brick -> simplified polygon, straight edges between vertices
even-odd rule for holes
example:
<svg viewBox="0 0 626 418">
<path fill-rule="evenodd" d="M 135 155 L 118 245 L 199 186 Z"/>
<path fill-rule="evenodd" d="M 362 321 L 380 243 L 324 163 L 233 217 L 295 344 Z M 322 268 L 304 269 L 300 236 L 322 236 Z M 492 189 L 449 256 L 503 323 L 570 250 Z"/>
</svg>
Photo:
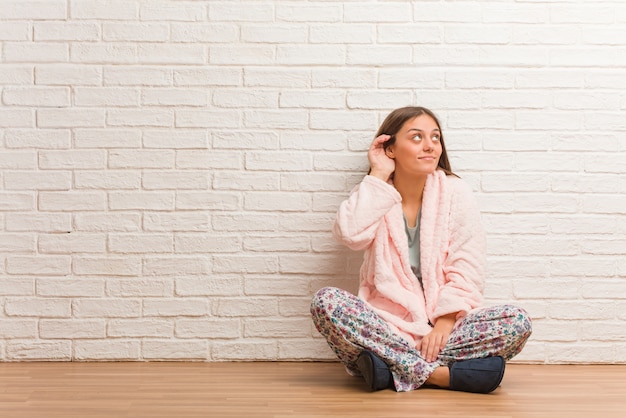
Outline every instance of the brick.
<svg viewBox="0 0 626 418">
<path fill-rule="evenodd" d="M 71 61 L 75 63 L 102 64 L 128 64 L 137 62 L 138 56 L 138 46 L 131 44 L 109 43 L 73 43 L 71 47 L 70 56 Z"/>
<path fill-rule="evenodd" d="M 547 23 L 549 14 L 547 6 L 538 4 L 527 4 L 511 5 L 511 7 L 507 7 L 503 5 L 495 4 L 487 4 L 482 9 L 482 20 L 487 23 L 529 23 L 534 24 Z"/>
<path fill-rule="evenodd" d="M 221 317 L 243 317 L 272 316 L 278 314 L 278 304 L 276 298 L 253 298 L 247 297 L 245 298 L 221 298 L 217 301 L 217 305 L 214 310 L 215 314 Z"/>
<path fill-rule="evenodd" d="M 106 165 L 106 152 L 103 150 L 48 150 L 39 152 L 39 168 L 46 170 L 57 170 L 104 169 Z"/>
<path fill-rule="evenodd" d="M 376 119 L 371 112 L 345 111 L 335 111 L 313 110 L 310 113 L 310 129 L 333 130 L 376 130 Z"/>
<path fill-rule="evenodd" d="M 244 2 L 236 4 L 225 2 L 216 2 L 210 4 L 208 9 L 209 15 L 209 19 L 212 21 L 249 22 L 273 21 L 274 17 L 274 6 L 271 4 L 258 4 L 254 2 Z"/>
<path fill-rule="evenodd" d="M 455 26 L 453 25 L 447 26 L 444 30 L 444 36 L 446 44 L 510 44 L 512 37 L 511 30 L 509 26 L 500 25 L 486 26 L 482 24 L 478 26 L 470 25 Z"/>
<path fill-rule="evenodd" d="M 278 258 L 274 255 L 222 255 L 214 259 L 213 271 L 217 273 L 278 273 Z"/>
<path fill-rule="evenodd" d="M 412 94 L 409 92 L 387 91 L 381 90 L 383 91 L 371 92 L 349 92 L 347 96 L 347 107 L 350 109 L 356 109 L 377 110 L 375 109 L 385 110 L 394 107 L 394 103 L 410 103 L 412 99 Z"/>
<path fill-rule="evenodd" d="M 238 26 L 231 23 L 226 23 L 222 24 L 216 23 L 171 23 L 171 40 L 174 42 L 183 42 L 232 43 L 239 40 L 239 30 Z"/>
<path fill-rule="evenodd" d="M 4 319 L 0 323 L 0 337 L 8 339 L 23 338 L 36 338 L 37 334 L 37 321 L 34 319 Z"/>
<path fill-rule="evenodd" d="M 52 339 L 103 338 L 105 335 L 105 322 L 102 320 L 76 320 L 54 319 L 42 319 L 39 323 L 39 333 L 41 338 L 46 339 Z"/>
<path fill-rule="evenodd" d="M 30 128 L 34 126 L 34 117 L 35 113 L 33 110 L 13 109 L 5 109 L 0 110 L 0 126 L 3 126 L 5 128 Z"/>
<path fill-rule="evenodd" d="M 249 128 L 260 128 L 291 129 L 302 129 L 306 127 L 307 119 L 307 114 L 305 111 L 297 110 L 280 110 L 276 111 L 270 110 L 260 110 L 256 111 L 253 110 L 244 112 L 244 125 Z"/>
<path fill-rule="evenodd" d="M 94 297 L 103 296 L 104 292 L 104 281 L 97 279 L 81 279 L 77 280 L 73 279 L 57 279 L 53 280 L 37 280 L 37 295 L 45 297 Z"/>
<path fill-rule="evenodd" d="M 203 64 L 207 62 L 207 54 L 204 45 L 192 45 L 149 43 L 143 44 L 138 44 L 137 53 L 137 59 L 139 63 L 144 64 Z"/>
<path fill-rule="evenodd" d="M 140 317 L 142 310 L 142 305 L 140 300 L 134 299 L 126 299 L 101 298 L 93 299 L 81 298 L 72 300 L 72 313 L 75 318 L 125 318 Z"/>
<path fill-rule="evenodd" d="M 222 235 L 212 234 L 208 236 L 205 234 L 176 234 L 174 241 L 174 245 L 177 253 L 189 254 L 192 253 L 234 253 L 240 251 L 242 247 L 240 237 L 236 235 Z"/>
<path fill-rule="evenodd" d="M 208 214 L 204 213 L 186 213 L 145 213 L 143 217 L 143 229 L 147 231 L 161 232 L 166 231 L 200 231 L 204 232 L 209 230 L 210 224 L 210 219 Z"/>
<path fill-rule="evenodd" d="M 174 192 L 129 192 L 124 191 L 120 192 L 108 192 L 109 210 L 172 210 L 174 207 Z"/>
<path fill-rule="evenodd" d="M 16 234 L 0 233 L 0 251 L 4 253 L 21 253 L 34 254 L 36 246 L 35 241 L 35 236 L 31 234 Z"/>
<path fill-rule="evenodd" d="M 107 337 L 124 337 L 128 338 L 133 337 L 164 337 L 168 338 L 173 336 L 174 325 L 170 320 L 156 319 L 113 319 L 108 322 L 106 332 Z"/>
<path fill-rule="evenodd" d="M 51 235 L 40 235 L 38 248 L 41 253 L 48 254 L 62 254 L 85 253 L 104 253 L 106 249 L 105 239 L 105 235 L 85 234 L 55 234 Z"/>
<path fill-rule="evenodd" d="M 35 214 L 31 213 L 8 213 L 6 216 L 6 230 L 24 232 L 36 230 L 40 233 L 53 232 L 67 232 L 71 230 L 71 214 L 55 214 L 49 213 L 43 214 L 39 213 Z"/>
<path fill-rule="evenodd" d="M 366 24 L 355 24 L 343 25 L 327 24 L 321 25 L 311 25 L 310 30 L 310 43 L 335 44 L 370 44 L 374 43 L 376 30 L 372 25 Z M 300 42 L 305 42 L 305 40 L 301 40 Z"/>
<path fill-rule="evenodd" d="M 203 149 L 208 148 L 208 142 L 207 133 L 202 131 L 178 129 L 172 130 L 166 129 L 168 130 L 143 130 L 143 144 L 144 148 L 182 149 Z"/>
<path fill-rule="evenodd" d="M 17 19 L 18 20 L 62 19 L 66 19 L 66 2 L 62 0 L 7 0 L 3 2 L 3 7 L 0 11 L 0 19 L 5 20 Z"/>
<path fill-rule="evenodd" d="M 24 106 L 47 107 L 65 107 L 70 105 L 70 94 L 69 89 L 64 88 L 26 87 L 24 88 L 7 88 L 3 89 L 2 99 L 4 104 L 12 106 Z"/>
<path fill-rule="evenodd" d="M 7 129 L 5 132 L 5 143 L 7 148 L 25 148 L 48 149 L 69 149 L 71 145 L 71 133 L 69 129 L 36 129 Z"/>
<path fill-rule="evenodd" d="M 226 110 L 217 110 L 213 111 L 199 110 L 176 110 L 175 126 L 181 128 L 239 128 L 241 115 L 238 111 Z"/>
<path fill-rule="evenodd" d="M 314 192 L 323 190 L 326 191 L 342 191 L 346 189 L 344 178 L 342 174 L 308 173 L 293 173 L 286 175 L 281 175 L 281 190 L 288 191 L 309 191 Z"/>
<path fill-rule="evenodd" d="M 249 173 L 231 172 L 227 172 L 217 172 L 214 174 L 213 189 L 218 190 L 253 190 L 258 191 L 262 190 L 271 191 L 276 191 L 280 189 L 280 175 L 277 173 L 259 173 L 255 172 Z"/>
<path fill-rule="evenodd" d="M 144 89 L 141 95 L 141 104 L 149 106 L 200 106 L 205 107 L 208 103 L 208 96 L 205 90 L 179 89 Z"/>
<path fill-rule="evenodd" d="M 211 343 L 211 359 L 216 360 L 231 361 L 248 359 L 263 360 L 276 360 L 278 357 L 277 341 L 273 340 L 263 340 L 257 341 L 254 340 L 250 341 L 239 341 L 231 343 L 215 342 Z"/>
<path fill-rule="evenodd" d="M 100 28 L 98 24 L 94 22 L 86 22 L 76 23 L 67 21 L 62 23 L 52 22 L 34 22 L 34 41 L 96 41 L 100 40 Z"/>
<path fill-rule="evenodd" d="M 106 291 L 108 296 L 127 298 L 130 297 L 161 297 L 172 296 L 174 287 L 173 282 L 170 280 L 148 279 L 133 278 L 131 279 L 108 280 L 106 284 Z"/>
<path fill-rule="evenodd" d="M 73 260 L 73 271 L 75 275 L 98 276 L 139 276 L 141 269 L 141 259 L 136 257 L 123 257 L 125 258 L 105 256 L 107 257 L 97 257 L 75 256 Z"/>
<path fill-rule="evenodd" d="M 112 169 L 168 169 L 174 167 L 175 153 L 171 150 L 143 150 L 113 150 L 108 152 L 108 166 Z"/>
<path fill-rule="evenodd" d="M 39 209 L 45 211 L 91 211 L 104 210 L 106 203 L 106 197 L 104 193 L 96 192 L 84 192 L 72 191 L 64 192 L 61 191 L 57 192 L 41 192 L 39 195 Z"/>
<path fill-rule="evenodd" d="M 221 192 L 208 191 L 210 192 L 177 192 L 176 197 L 176 210 L 234 210 L 240 209 L 241 202 L 240 194 Z"/>
<path fill-rule="evenodd" d="M 280 21 L 295 22 L 338 22 L 342 20 L 342 5 L 329 3 L 328 4 L 320 3 L 288 4 L 278 3 L 276 6 L 276 19 Z"/>
<path fill-rule="evenodd" d="M 142 66 L 138 67 L 121 65 L 123 66 L 104 66 L 103 80 L 105 85 L 138 86 L 168 86 L 173 84 L 173 74 L 171 69 L 162 67 L 156 67 Z"/>
<path fill-rule="evenodd" d="M 287 192 L 246 192 L 244 198 L 244 209 L 254 211 L 306 211 L 311 207 L 310 199 L 310 195 L 305 193 Z"/>
<path fill-rule="evenodd" d="M 104 110 L 98 109 L 82 109 L 68 108 L 66 109 L 41 109 L 37 110 L 37 126 L 45 128 L 68 128 L 91 127 L 104 127 L 105 123 L 105 115 Z"/>
<path fill-rule="evenodd" d="M 256 65 L 273 64 L 275 61 L 275 47 L 266 45 L 247 45 L 227 46 L 210 46 L 208 59 L 210 64 L 241 65 Z"/>
<path fill-rule="evenodd" d="M 378 24 L 376 30 L 378 43 L 385 44 L 411 44 L 415 43 L 424 44 L 439 44 L 443 42 L 444 38 L 444 32 L 439 25 L 395 24 Z M 448 42 L 450 27 L 447 27 L 445 32 L 446 36 Z M 481 31 L 483 33 L 484 27 Z"/>
<path fill-rule="evenodd" d="M 185 340 L 185 342 L 164 340 L 165 341 L 152 341 L 148 340 L 142 342 L 142 357 L 145 359 L 170 359 L 179 360 L 183 359 L 190 360 L 207 360 L 208 356 L 208 345 L 207 341 L 199 341 Z"/>
<path fill-rule="evenodd" d="M 105 107 L 109 106 L 122 107 L 139 106 L 139 90 L 124 88 L 87 88 L 78 88 L 74 89 L 74 102 L 77 106 L 84 107 Z"/>
<path fill-rule="evenodd" d="M 376 81 L 377 75 L 375 71 L 371 69 L 351 68 L 334 68 L 330 69 L 320 68 L 313 68 L 311 76 L 311 85 L 314 87 L 324 87 L 337 88 L 341 87 L 354 88 L 372 88 L 376 87 Z M 382 68 L 379 73 L 384 74 Z M 383 88 L 387 86 L 380 84 Z"/>
<path fill-rule="evenodd" d="M 134 234 L 109 234 L 107 247 L 110 253 L 134 254 L 155 253 L 171 253 L 174 248 L 173 239 L 171 235 L 165 234 L 144 234 L 140 235 Z"/>
<path fill-rule="evenodd" d="M 13 22 L 5 20 L 0 28 L 0 40 L 5 41 L 28 41 L 32 40 L 32 31 L 29 23 L 25 22 Z"/>
<path fill-rule="evenodd" d="M 107 41 L 120 41 L 129 42 L 133 41 L 140 42 L 163 42 L 168 40 L 169 36 L 169 28 L 167 24 L 159 23 L 108 23 L 106 22 L 102 24 L 102 40 Z"/>
<path fill-rule="evenodd" d="M 132 129 L 120 129 L 108 128 L 106 129 L 74 129 L 74 146 L 77 148 L 141 148 L 141 131 Z"/>
<path fill-rule="evenodd" d="M 246 295 L 273 296 L 278 296 L 282 295 L 286 296 L 301 295 L 309 295 L 309 280 L 305 277 L 297 277 L 279 278 L 272 276 L 270 277 L 256 276 L 245 278 L 245 291 Z"/>
<path fill-rule="evenodd" d="M 387 22 L 406 22 L 411 20 L 411 7 L 409 4 L 397 3 L 373 4 L 363 7 L 362 5 L 349 3 L 344 5 L 344 22 L 370 22 L 374 23 Z"/>
<path fill-rule="evenodd" d="M 68 256 L 22 256 L 14 255 L 6 257 L 6 272 L 10 274 L 19 275 L 38 275 L 61 276 L 69 275 L 71 271 L 71 258 Z"/>
<path fill-rule="evenodd" d="M 36 85 L 55 85 L 70 86 L 93 85 L 98 85 L 102 83 L 103 76 L 103 72 L 100 66 L 81 65 L 80 67 L 64 64 L 43 64 L 35 66 Z"/>
<path fill-rule="evenodd" d="M 252 150 L 275 149 L 279 148 L 278 136 L 276 132 L 254 131 L 250 132 L 244 131 L 226 131 L 222 132 L 218 131 L 212 133 L 214 149 L 250 149 Z"/>
<path fill-rule="evenodd" d="M 8 358 L 16 361 L 41 360 L 69 361 L 72 357 L 72 341 L 68 340 L 58 341 L 49 341 L 31 340 L 29 341 L 23 341 L 9 342 L 6 349 Z"/>
<path fill-rule="evenodd" d="M 212 67 L 210 68 L 201 68 L 179 69 L 175 69 L 173 73 L 174 85 L 177 86 L 239 86 L 242 84 L 243 70 L 235 67 L 231 68 L 227 67 Z"/>
<path fill-rule="evenodd" d="M 249 170 L 292 171 L 310 171 L 312 166 L 311 156 L 302 153 L 288 152 L 264 152 L 248 152 L 245 156 L 245 167 Z"/>
<path fill-rule="evenodd" d="M 340 91 L 282 91 L 280 94 L 280 108 L 307 108 L 340 109 L 345 107 L 345 93 Z"/>
<path fill-rule="evenodd" d="M 3 70 L 0 74 L 0 85 L 16 85 L 33 84 L 34 80 L 33 73 L 34 75 L 33 65 L 15 65 L 3 64 Z"/>
<path fill-rule="evenodd" d="M 227 215 L 213 215 L 213 228 L 217 231 L 275 231 L 278 227 L 279 223 L 279 219 L 278 215 L 272 214 L 254 214 L 254 216 L 239 214 L 234 215 L 231 214 Z"/>
<path fill-rule="evenodd" d="M 278 91 L 265 91 L 256 89 L 248 91 L 244 90 L 220 90 L 222 89 L 213 91 L 212 103 L 219 107 L 234 108 L 274 108 L 278 107 L 279 95 Z"/>
<path fill-rule="evenodd" d="M 216 318 L 214 319 L 180 319 L 176 321 L 175 330 L 175 336 L 179 338 L 199 338 L 222 339 L 231 339 L 241 337 L 241 324 L 239 319 L 232 319 Z"/>
<path fill-rule="evenodd" d="M 31 151 L 9 151 L 11 152 L 6 152 L 0 155 L 0 168 L 4 169 L 21 170 L 27 170 L 36 168 L 36 154 Z"/>
<path fill-rule="evenodd" d="M 267 252 L 265 251 L 276 252 L 306 252 L 310 250 L 310 240 L 308 236 L 246 236 L 244 239 L 243 246 L 244 250 L 250 251 Z"/>
<path fill-rule="evenodd" d="M 135 361 L 140 359 L 140 341 L 123 341 L 117 340 L 77 340 L 73 341 L 74 353 L 74 358 L 79 361 L 102 360 L 131 360 Z"/>
<path fill-rule="evenodd" d="M 445 87 L 450 88 L 472 89 L 479 88 L 487 88 L 492 89 L 496 88 L 507 89 L 511 89 L 514 84 L 514 75 L 507 73 L 488 71 L 450 71 L 445 74 Z"/>
<path fill-rule="evenodd" d="M 202 278 L 195 278 L 193 277 L 176 279 L 176 295 L 181 296 L 234 296 L 243 294 L 242 279 L 238 276 L 232 277 L 228 277 L 224 275 Z"/>
<path fill-rule="evenodd" d="M 137 231 L 141 229 L 141 215 L 137 214 L 109 213 L 79 213 L 75 215 L 74 227 L 78 231 L 103 231 L 107 232 L 122 231 Z"/>
<path fill-rule="evenodd" d="M 2 280 L 2 286 L 0 289 L 0 296 L 32 296 L 35 294 L 34 289 L 34 279 L 30 279 L 8 278 L 4 277 Z"/>
<path fill-rule="evenodd" d="M 270 25 L 258 25 L 248 24 L 241 27 L 241 40 L 247 43 L 291 43 L 307 43 L 309 29 L 302 25 L 285 25 L 273 23 Z"/>
<path fill-rule="evenodd" d="M 307 87 L 311 85 L 311 70 L 305 69 L 292 69 L 246 68 L 244 74 L 244 85 L 251 87 L 276 87 L 299 88 Z"/>
<path fill-rule="evenodd" d="M 394 65 L 409 64 L 411 61 L 411 47 L 404 45 L 366 46 L 356 45 L 349 45 L 346 54 L 346 63 L 350 65 L 379 65 L 383 63 L 386 65 Z"/>
<path fill-rule="evenodd" d="M 141 174 L 137 172 L 130 172 L 126 170 L 121 170 L 117 171 L 113 170 L 108 170 L 104 172 L 98 171 L 78 171 L 74 173 L 74 185 L 76 189 L 109 189 L 122 190 L 126 189 L 135 190 L 139 189 L 141 185 Z"/>
<path fill-rule="evenodd" d="M 173 275 L 206 275 L 211 269 L 211 261 L 209 257 L 200 256 L 194 257 L 146 257 L 143 266 L 143 275 L 164 275 L 168 276 Z"/>
<path fill-rule="evenodd" d="M 165 300 L 153 299 L 146 299 L 143 303 L 143 316 L 146 317 L 154 316 L 159 317 L 172 317 L 183 316 L 187 317 L 206 316 L 209 312 L 209 305 L 206 299 L 178 298 L 180 299 L 169 299 Z"/>
<path fill-rule="evenodd" d="M 139 15 L 138 5 L 134 2 L 128 2 L 124 0 L 107 0 L 103 1 L 97 0 L 70 0 L 69 4 L 71 12 L 70 15 L 73 19 L 91 19 L 114 20 L 128 20 L 137 19 Z"/>
<path fill-rule="evenodd" d="M 253 318 L 244 320 L 244 336 L 247 337 L 285 337 L 304 337 L 309 335 L 311 322 L 310 318 Z"/>
<path fill-rule="evenodd" d="M 173 189 L 177 190 L 186 189 L 199 189 L 204 190 L 209 188 L 209 179 L 206 172 L 198 171 L 169 171 L 167 172 L 144 172 L 142 178 L 142 183 L 145 190 L 162 190 Z"/>
<path fill-rule="evenodd" d="M 234 169 L 236 170 L 242 168 L 242 156 L 236 152 L 214 151 L 183 150 L 176 152 L 176 169 Z"/>
<path fill-rule="evenodd" d="M 286 150 L 300 150 L 323 151 L 341 151 L 345 149 L 346 138 L 346 134 L 340 133 L 336 133 L 330 137 L 327 133 L 307 132 L 283 132 L 280 141 L 280 148 Z"/>
<path fill-rule="evenodd" d="M 66 318 L 71 316 L 71 300 L 66 298 L 59 299 L 22 298 L 8 298 L 5 302 L 5 312 L 8 316 L 31 317 Z"/>
</svg>

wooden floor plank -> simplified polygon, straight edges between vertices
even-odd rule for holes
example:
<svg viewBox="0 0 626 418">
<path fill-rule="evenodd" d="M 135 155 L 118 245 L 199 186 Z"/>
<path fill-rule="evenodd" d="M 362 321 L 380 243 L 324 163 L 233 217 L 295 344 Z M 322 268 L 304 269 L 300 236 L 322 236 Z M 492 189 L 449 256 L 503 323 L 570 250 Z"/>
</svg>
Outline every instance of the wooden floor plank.
<svg viewBox="0 0 626 418">
<path fill-rule="evenodd" d="M 373 393 L 367 391 L 362 379 L 348 376 L 338 363 L 323 363 L 256 362 L 248 363 L 0 363 L 0 417 L 233 417 L 295 417 L 310 418 L 333 417 L 500 417 L 595 417 L 599 418 L 626 417 L 626 365 L 509 365 L 501 387 L 488 396 L 434 389 L 425 389 L 401 394 L 390 390 Z"/>
</svg>

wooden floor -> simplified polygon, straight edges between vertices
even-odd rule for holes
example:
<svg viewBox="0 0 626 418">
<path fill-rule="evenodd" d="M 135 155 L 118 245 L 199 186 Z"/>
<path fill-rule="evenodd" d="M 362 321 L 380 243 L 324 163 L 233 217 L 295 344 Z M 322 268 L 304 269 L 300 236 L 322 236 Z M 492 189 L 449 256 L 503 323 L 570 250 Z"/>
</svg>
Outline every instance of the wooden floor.
<svg viewBox="0 0 626 418">
<path fill-rule="evenodd" d="M 590 417 L 595 418 L 626 417 L 626 366 L 548 365 L 508 365 L 502 386 L 490 395 L 482 395 L 432 389 L 423 389 L 401 394 L 390 390 L 373 393 L 367 391 L 361 379 L 348 376 L 338 363 L 260 363 L 0 363 L 0 417 L 220 417 L 432 417 Z"/>
</svg>

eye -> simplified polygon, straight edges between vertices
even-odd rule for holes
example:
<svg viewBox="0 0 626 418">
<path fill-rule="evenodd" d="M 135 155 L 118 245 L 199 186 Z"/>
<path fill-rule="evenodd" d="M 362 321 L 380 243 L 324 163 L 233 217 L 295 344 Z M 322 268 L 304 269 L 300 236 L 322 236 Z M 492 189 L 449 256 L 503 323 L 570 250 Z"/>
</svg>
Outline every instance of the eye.
<svg viewBox="0 0 626 418">
<path fill-rule="evenodd" d="M 421 134 L 417 134 L 412 137 L 412 139 L 415 141 L 421 141 L 422 139 L 422 138 Z"/>
<path fill-rule="evenodd" d="M 438 135 L 433 135 L 432 140 L 434 142 L 439 142 L 440 140 L 440 136 Z"/>
</svg>

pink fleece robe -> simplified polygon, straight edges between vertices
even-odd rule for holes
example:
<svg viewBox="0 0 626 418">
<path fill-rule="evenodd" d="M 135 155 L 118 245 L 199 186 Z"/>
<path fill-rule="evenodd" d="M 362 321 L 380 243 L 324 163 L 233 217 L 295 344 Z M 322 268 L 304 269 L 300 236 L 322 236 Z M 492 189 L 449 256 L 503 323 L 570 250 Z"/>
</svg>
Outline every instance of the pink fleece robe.
<svg viewBox="0 0 626 418">
<path fill-rule="evenodd" d="M 432 329 L 428 322 L 435 323 L 438 317 L 458 311 L 457 320 L 465 316 L 468 312 L 481 306 L 485 269 L 485 238 L 479 213 L 470 189 L 465 182 L 454 176 L 448 176 L 442 171 L 438 170 L 427 177 L 423 195 L 420 226 L 420 259 L 424 290 L 411 270 L 400 193 L 390 184 L 368 174 L 353 190 L 348 198 L 340 206 L 333 229 L 334 236 L 352 250 L 364 250 L 364 259 L 360 272 L 360 284 L 358 296 L 369 304 L 390 326 L 395 332 L 415 346 Z"/>
</svg>

